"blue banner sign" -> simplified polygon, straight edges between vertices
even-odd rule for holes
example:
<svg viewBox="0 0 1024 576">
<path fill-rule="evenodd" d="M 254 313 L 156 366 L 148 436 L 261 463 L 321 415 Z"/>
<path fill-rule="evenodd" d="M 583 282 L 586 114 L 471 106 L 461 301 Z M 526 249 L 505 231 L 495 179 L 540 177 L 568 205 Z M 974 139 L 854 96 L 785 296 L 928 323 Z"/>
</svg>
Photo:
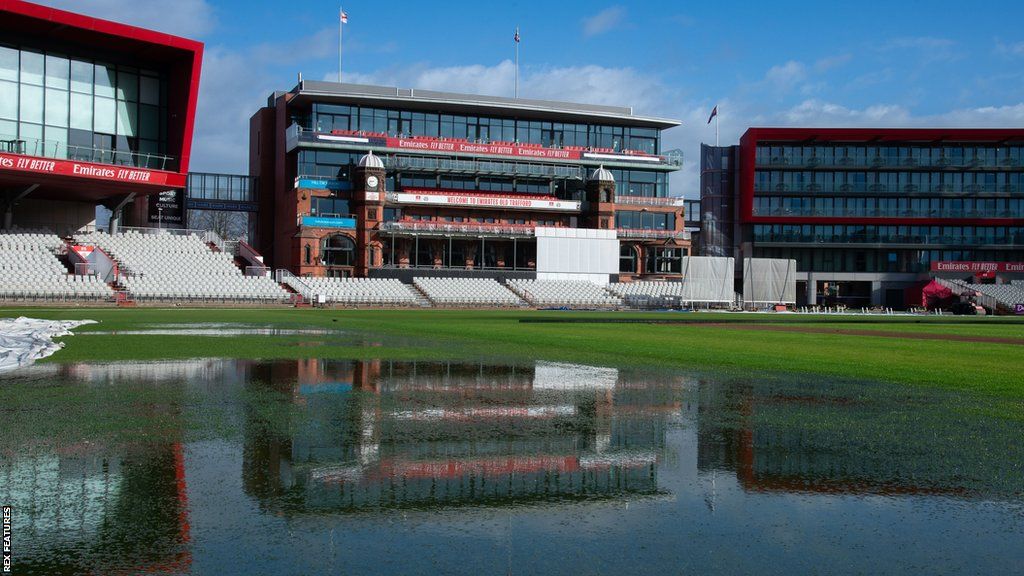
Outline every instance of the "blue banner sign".
<svg viewBox="0 0 1024 576">
<path fill-rule="evenodd" d="M 329 228 L 352 229 L 356 229 L 356 218 L 327 217 L 302 216 L 302 225 L 309 227 Z"/>
<path fill-rule="evenodd" d="M 1020 315 L 1024 315 L 1024 303 L 1019 303 L 1015 304 L 1015 314 Z"/>
<path fill-rule="evenodd" d="M 331 179 L 297 178 L 295 186 L 296 189 L 314 189 L 337 190 L 351 190 L 351 183 L 345 180 Z"/>
</svg>

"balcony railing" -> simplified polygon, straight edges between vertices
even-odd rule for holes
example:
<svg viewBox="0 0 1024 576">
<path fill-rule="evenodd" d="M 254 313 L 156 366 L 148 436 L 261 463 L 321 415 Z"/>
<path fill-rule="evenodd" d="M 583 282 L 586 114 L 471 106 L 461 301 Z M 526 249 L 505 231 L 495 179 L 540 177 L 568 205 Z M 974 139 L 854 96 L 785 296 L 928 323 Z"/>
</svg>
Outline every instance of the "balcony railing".
<svg viewBox="0 0 1024 576">
<path fill-rule="evenodd" d="M 648 165 L 666 165 L 678 168 L 682 166 L 683 159 L 682 152 L 678 150 L 670 150 L 661 155 L 652 154 L 636 150 L 583 146 L 547 146 L 532 143 L 508 142 L 485 139 L 467 139 L 421 136 L 390 132 L 376 132 L 345 130 L 320 131 L 310 127 L 293 124 L 288 130 L 287 147 L 289 151 L 302 142 L 309 143 L 323 143 L 317 135 L 330 135 L 372 139 L 399 138 L 411 140 L 431 141 L 468 144 L 510 146 L 548 150 L 560 150 L 597 155 L 613 155 L 617 158 L 608 159 L 604 162 L 631 162 Z M 365 143 L 347 142 L 339 142 L 335 144 L 365 146 Z M 602 160 L 599 156 L 590 160 Z"/>
<path fill-rule="evenodd" d="M 655 230 L 633 229 L 624 229 L 620 228 L 616 230 L 619 237 L 626 238 L 655 239 L 678 239 L 689 240 L 691 236 L 689 231 L 683 230 Z"/>
<path fill-rule="evenodd" d="M 517 237 L 534 237 L 534 225 L 500 224 L 492 224 L 407 221 L 393 221 L 380 224 L 380 231 L 391 233 L 443 235 L 462 236 L 494 236 Z"/>
<path fill-rule="evenodd" d="M 406 169 L 433 172 L 530 176 L 564 178 L 584 178 L 584 169 L 580 166 L 530 163 L 494 160 L 478 160 L 443 158 L 428 156 L 415 156 L 387 154 L 384 159 L 387 168 Z"/>
<path fill-rule="evenodd" d="M 632 205 L 659 206 L 674 207 L 684 207 L 685 199 L 681 197 L 652 197 L 630 196 L 620 195 L 616 194 L 615 200 L 615 204 Z"/>
<path fill-rule="evenodd" d="M 64 160 L 71 160 L 159 170 L 176 170 L 177 164 L 175 157 L 165 155 L 112 150 L 93 147 L 69 145 L 63 142 L 42 140 L 30 138 L 21 138 L 0 134 L 0 152 Z"/>
</svg>

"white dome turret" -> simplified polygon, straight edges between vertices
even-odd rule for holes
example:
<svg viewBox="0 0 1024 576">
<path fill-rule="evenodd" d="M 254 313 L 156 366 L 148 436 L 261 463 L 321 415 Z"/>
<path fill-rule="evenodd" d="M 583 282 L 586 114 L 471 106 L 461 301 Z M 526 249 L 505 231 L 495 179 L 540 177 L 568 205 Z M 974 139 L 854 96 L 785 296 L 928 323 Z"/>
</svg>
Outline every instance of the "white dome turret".
<svg viewBox="0 0 1024 576">
<path fill-rule="evenodd" d="M 590 180 L 599 181 L 615 182 L 614 176 L 609 170 L 605 169 L 603 165 L 601 165 L 596 169 L 594 170 L 590 176 Z"/>
<path fill-rule="evenodd" d="M 381 158 L 373 154 L 372 150 L 360 158 L 357 165 L 363 168 L 375 168 L 384 169 L 385 167 Z"/>
</svg>

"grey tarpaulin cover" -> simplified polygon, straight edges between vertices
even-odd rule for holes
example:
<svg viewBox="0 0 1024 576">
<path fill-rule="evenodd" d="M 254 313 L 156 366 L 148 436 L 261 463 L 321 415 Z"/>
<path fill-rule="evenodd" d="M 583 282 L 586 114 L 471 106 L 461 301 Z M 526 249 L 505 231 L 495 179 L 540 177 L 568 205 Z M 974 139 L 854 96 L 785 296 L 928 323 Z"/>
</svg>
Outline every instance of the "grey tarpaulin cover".
<svg viewBox="0 0 1024 576">
<path fill-rule="evenodd" d="M 791 259 L 747 258 L 744 260 L 743 287 L 743 294 L 744 304 L 796 304 L 796 261 Z"/>
<path fill-rule="evenodd" d="M 52 338 L 71 335 L 70 330 L 82 325 L 96 323 L 92 320 L 70 321 L 62 321 L 35 319 L 21 317 L 14 319 L 0 319 L 0 372 L 31 364 L 37 360 L 51 355 L 62 347 L 62 343 L 54 342 Z"/>
<path fill-rule="evenodd" d="M 734 259 L 730 257 L 682 257 L 683 289 L 682 302 L 689 302 L 730 303 L 734 301 L 734 282 L 735 276 Z"/>
</svg>

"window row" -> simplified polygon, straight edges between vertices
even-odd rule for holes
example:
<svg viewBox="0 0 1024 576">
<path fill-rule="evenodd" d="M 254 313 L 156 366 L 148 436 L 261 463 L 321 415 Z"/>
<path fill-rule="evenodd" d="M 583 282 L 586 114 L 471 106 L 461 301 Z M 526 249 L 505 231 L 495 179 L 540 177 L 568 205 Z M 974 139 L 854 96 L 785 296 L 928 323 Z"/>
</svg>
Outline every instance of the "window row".
<svg viewBox="0 0 1024 576">
<path fill-rule="evenodd" d="M 1024 261 L 1024 250 L 977 250 L 967 249 L 945 250 L 883 250 L 798 248 L 780 247 L 755 247 L 753 251 L 754 257 L 795 259 L 797 263 L 797 270 L 801 272 L 821 272 L 918 273 L 930 271 L 931 262 L 944 261 Z"/>
<path fill-rule="evenodd" d="M 620 211 L 616 211 L 615 220 L 616 228 L 622 229 L 643 230 L 675 230 L 675 214 L 671 212 Z"/>
<path fill-rule="evenodd" d="M 415 176 L 407 176 L 420 183 L 408 187 L 446 188 L 464 190 L 483 190 L 500 192 L 551 193 L 551 187 L 547 180 L 534 178 L 516 178 L 514 184 L 509 177 L 479 177 L 483 185 L 477 186 L 475 176 L 444 174 L 438 177 L 431 174 L 420 174 Z M 362 154 L 327 150 L 300 150 L 298 156 L 298 175 L 303 176 L 350 180 L 352 171 Z M 617 194 L 621 196 L 664 197 L 668 195 L 668 176 L 663 172 L 643 170 L 616 170 L 611 171 L 616 180 Z M 389 172 L 388 189 L 394 191 L 393 182 L 393 172 Z"/>
<path fill-rule="evenodd" d="M 891 172 L 859 171 L 845 172 L 760 170 L 755 172 L 755 191 L 771 192 L 797 191 L 820 192 L 887 192 L 904 193 L 938 191 L 963 192 L 1024 192 L 1024 172 Z"/>
<path fill-rule="evenodd" d="M 1020 166 L 1024 160 L 1024 145 L 972 145 L 961 144 L 939 145 L 903 145 L 899 146 L 842 144 L 836 145 L 800 146 L 781 144 L 759 144 L 755 151 L 757 165 L 877 166 Z"/>
<path fill-rule="evenodd" d="M 753 216 L 851 217 L 910 218 L 1024 218 L 1024 198 L 1005 198 L 945 197 L 941 198 L 895 197 L 820 197 L 756 196 L 753 200 Z"/>
<path fill-rule="evenodd" d="M 333 217 L 341 217 L 350 216 L 352 213 L 350 209 L 349 200 L 333 197 L 311 197 L 310 215 L 314 216 Z"/>
<path fill-rule="evenodd" d="M 189 198 L 212 200 L 243 201 L 256 201 L 255 195 L 256 187 L 252 186 L 249 176 L 189 172 L 186 191 Z"/>
<path fill-rule="evenodd" d="M 310 127 L 316 131 L 355 130 L 387 133 L 391 135 L 461 138 L 472 140 L 514 142 L 540 144 L 547 147 L 577 146 L 637 150 L 653 154 L 658 153 L 660 138 L 658 129 L 591 124 L 583 124 L 541 121 L 524 119 L 448 114 L 316 103 L 313 107 Z"/>
<path fill-rule="evenodd" d="M 62 55 L 0 45 L 0 80 L 26 85 L 43 86 L 47 88 L 141 103 L 157 106 L 166 104 L 166 83 L 162 74 L 152 71 L 77 58 L 69 58 Z"/>
<path fill-rule="evenodd" d="M 927 226 L 841 225 L 808 225 L 784 224 L 780 225 L 754 225 L 754 242 L 833 243 L 866 243 L 972 245 L 1024 245 L 1024 227 L 982 226 Z"/>
</svg>

